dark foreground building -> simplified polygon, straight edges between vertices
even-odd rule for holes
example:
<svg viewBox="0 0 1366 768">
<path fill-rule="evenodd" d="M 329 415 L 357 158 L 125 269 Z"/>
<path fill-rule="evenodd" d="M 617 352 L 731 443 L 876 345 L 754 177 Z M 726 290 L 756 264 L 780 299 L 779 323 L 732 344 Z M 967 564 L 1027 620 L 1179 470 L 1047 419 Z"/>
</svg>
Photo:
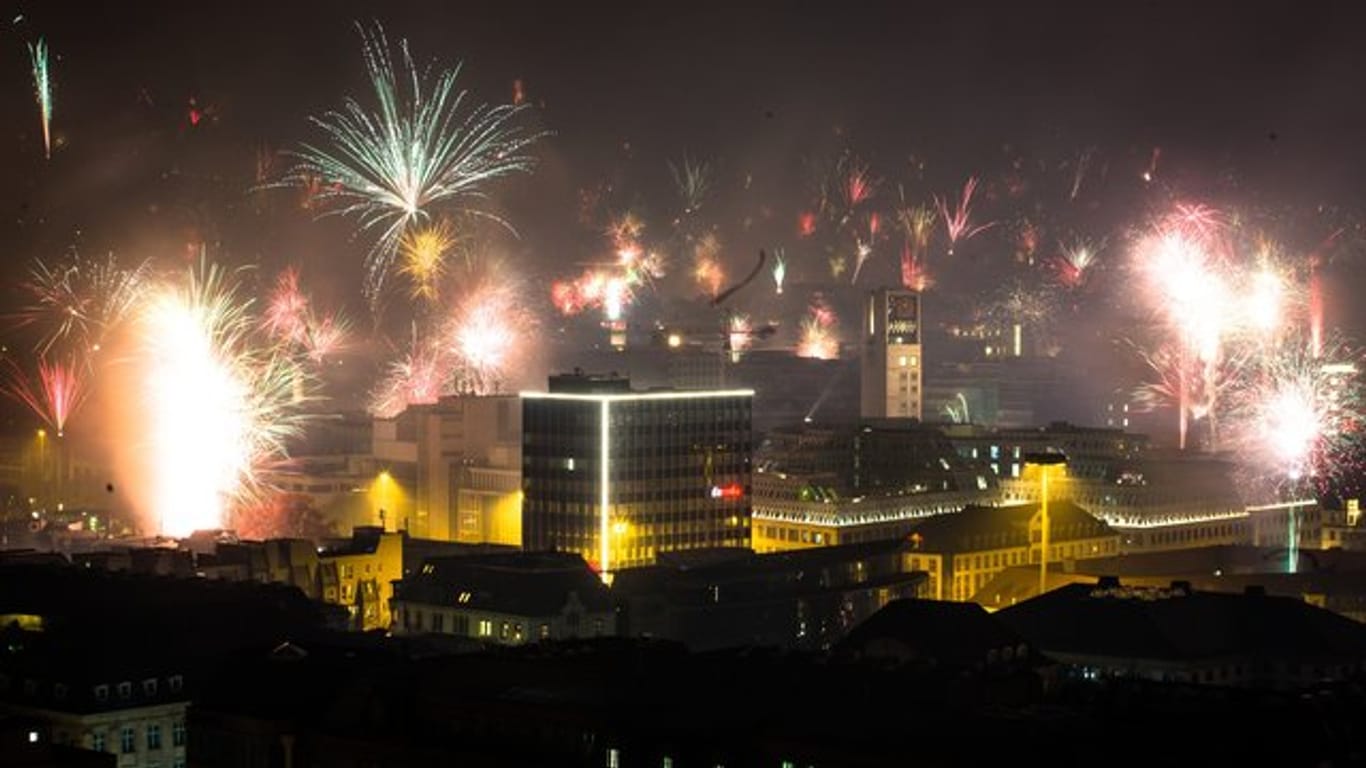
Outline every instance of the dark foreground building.
<svg viewBox="0 0 1366 768">
<path fill-rule="evenodd" d="M 895 540 L 757 555 L 745 550 L 721 550 L 680 553 L 661 557 L 658 565 L 621 572 L 612 590 L 622 609 L 624 634 L 677 640 L 696 650 L 741 646 L 768 646 L 812 650 L 825 649 L 893 599 L 925 596 L 928 583 L 926 574 L 911 570 L 909 556 L 914 546 L 908 542 Z"/>
</svg>

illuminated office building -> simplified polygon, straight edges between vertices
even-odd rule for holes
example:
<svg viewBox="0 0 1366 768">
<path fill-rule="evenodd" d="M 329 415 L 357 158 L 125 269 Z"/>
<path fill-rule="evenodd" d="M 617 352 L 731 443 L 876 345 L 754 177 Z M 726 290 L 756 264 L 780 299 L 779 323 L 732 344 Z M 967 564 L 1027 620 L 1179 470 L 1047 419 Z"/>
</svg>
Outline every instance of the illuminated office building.
<svg viewBox="0 0 1366 768">
<path fill-rule="evenodd" d="M 922 415 L 923 365 L 921 339 L 920 295 L 912 291 L 888 289 L 881 289 L 869 294 L 865 302 L 864 337 L 861 352 L 861 416 L 866 419 L 909 418 L 919 420 Z"/>
<path fill-rule="evenodd" d="M 621 569 L 652 564 L 659 553 L 677 550 L 750 546 L 751 486 L 751 390 L 632 390 L 626 377 L 574 374 L 551 376 L 549 392 L 523 393 L 523 548 L 530 550 L 552 550 L 578 553 L 604 576 Z"/>
</svg>

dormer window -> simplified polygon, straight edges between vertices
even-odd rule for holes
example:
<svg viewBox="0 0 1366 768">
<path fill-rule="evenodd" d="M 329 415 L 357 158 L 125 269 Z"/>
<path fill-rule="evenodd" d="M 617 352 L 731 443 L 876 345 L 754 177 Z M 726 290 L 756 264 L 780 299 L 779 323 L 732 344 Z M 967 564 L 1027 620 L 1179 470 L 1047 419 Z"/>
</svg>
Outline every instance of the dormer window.
<svg viewBox="0 0 1366 768">
<path fill-rule="evenodd" d="M 109 686 L 105 684 L 94 686 L 94 695 L 96 700 L 102 702 L 107 701 L 109 697 Z"/>
<path fill-rule="evenodd" d="M 122 682 L 118 684 L 117 689 L 118 695 L 120 699 L 127 699 L 131 697 L 132 687 L 130 682 Z"/>
<path fill-rule="evenodd" d="M 183 675 L 172 675 L 168 680 L 169 687 L 172 692 L 178 692 L 182 690 L 183 686 Z"/>
<path fill-rule="evenodd" d="M 155 696 L 157 692 L 157 679 L 148 679 L 143 681 L 142 686 L 145 696 Z"/>
</svg>

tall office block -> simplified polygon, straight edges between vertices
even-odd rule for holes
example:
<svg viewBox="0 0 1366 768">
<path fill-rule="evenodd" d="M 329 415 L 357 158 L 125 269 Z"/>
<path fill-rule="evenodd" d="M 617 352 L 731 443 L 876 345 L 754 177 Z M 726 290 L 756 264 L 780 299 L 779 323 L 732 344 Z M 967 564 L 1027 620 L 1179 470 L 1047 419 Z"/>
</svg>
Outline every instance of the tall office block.
<svg viewBox="0 0 1366 768">
<path fill-rule="evenodd" d="M 620 569 L 652 564 L 659 553 L 684 549 L 750 546 L 752 390 L 631 390 L 628 379 L 575 374 L 551 377 L 549 391 L 523 393 L 523 547 L 529 550 L 553 550 L 579 553 L 605 577 Z"/>
<path fill-rule="evenodd" d="M 861 416 L 866 419 L 909 418 L 918 419 L 922 418 L 923 371 L 920 294 L 911 291 L 895 289 L 880 289 L 869 294 L 865 302 L 861 351 Z"/>
</svg>

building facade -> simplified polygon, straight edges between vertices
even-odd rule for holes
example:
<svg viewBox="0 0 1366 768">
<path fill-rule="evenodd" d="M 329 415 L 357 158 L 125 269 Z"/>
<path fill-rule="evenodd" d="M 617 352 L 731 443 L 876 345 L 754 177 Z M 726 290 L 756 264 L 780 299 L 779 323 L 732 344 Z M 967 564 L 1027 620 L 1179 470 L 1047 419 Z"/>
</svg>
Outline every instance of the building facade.
<svg viewBox="0 0 1366 768">
<path fill-rule="evenodd" d="M 921 336 L 921 306 L 919 294 L 908 290 L 881 289 L 868 294 L 864 309 L 865 319 L 864 336 L 861 352 L 861 416 L 865 418 L 920 419 L 922 415 L 923 366 Z"/>
<path fill-rule="evenodd" d="M 751 390 L 680 391 L 632 391 L 628 379 L 577 374 L 551 377 L 548 393 L 523 393 L 523 547 L 529 550 L 550 550 L 578 553 L 605 577 L 620 569 L 652 564 L 659 553 L 685 549 L 750 546 L 751 503 Z"/>
<path fill-rule="evenodd" d="M 426 561 L 418 572 L 398 583 L 393 604 L 393 632 L 398 635 L 426 634 L 451 635 L 502 645 L 519 645 L 544 641 L 611 636 L 616 634 L 616 614 L 609 590 L 580 557 L 572 554 L 547 552 L 517 553 L 438 558 Z"/>
</svg>

